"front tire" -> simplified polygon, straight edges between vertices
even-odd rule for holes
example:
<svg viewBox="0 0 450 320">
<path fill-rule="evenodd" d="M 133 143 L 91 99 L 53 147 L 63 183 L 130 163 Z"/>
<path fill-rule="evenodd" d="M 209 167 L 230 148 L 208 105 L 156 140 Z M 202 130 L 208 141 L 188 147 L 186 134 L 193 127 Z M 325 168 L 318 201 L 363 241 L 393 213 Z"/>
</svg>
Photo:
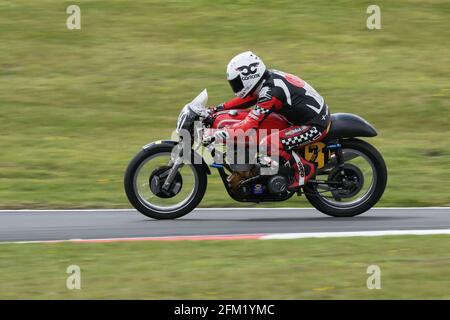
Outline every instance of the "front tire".
<svg viewBox="0 0 450 320">
<path fill-rule="evenodd" d="M 174 146 L 161 144 L 144 149 L 135 156 L 129 164 L 126 170 L 124 178 L 124 186 L 127 197 L 130 203 L 140 212 L 146 216 L 155 219 L 175 219 L 183 216 L 195 209 L 202 199 L 205 193 L 207 185 L 207 173 L 201 164 L 195 164 L 192 160 L 190 164 L 185 164 L 185 166 L 189 166 L 192 171 L 195 178 L 194 189 L 187 199 L 179 207 L 173 206 L 167 206 L 153 205 L 143 197 L 139 193 L 137 185 L 137 176 L 142 167 L 146 162 L 155 157 L 170 154 Z M 158 201 L 164 201 L 163 197 L 159 197 Z M 152 192 L 149 185 L 149 191 Z"/>
<path fill-rule="evenodd" d="M 304 187 L 305 195 L 309 202 L 318 210 L 327 215 L 335 217 L 352 217 L 364 213 L 375 205 L 379 200 L 383 194 L 387 183 L 387 169 L 383 158 L 376 148 L 364 141 L 357 139 L 347 139 L 340 142 L 343 150 L 355 150 L 368 158 L 373 166 L 374 173 L 373 174 L 374 178 L 373 189 L 370 189 L 370 193 L 358 203 L 348 205 L 343 202 L 340 204 L 340 200 L 336 201 L 330 201 L 320 193 L 319 195 L 316 185 L 307 185 Z"/>
</svg>

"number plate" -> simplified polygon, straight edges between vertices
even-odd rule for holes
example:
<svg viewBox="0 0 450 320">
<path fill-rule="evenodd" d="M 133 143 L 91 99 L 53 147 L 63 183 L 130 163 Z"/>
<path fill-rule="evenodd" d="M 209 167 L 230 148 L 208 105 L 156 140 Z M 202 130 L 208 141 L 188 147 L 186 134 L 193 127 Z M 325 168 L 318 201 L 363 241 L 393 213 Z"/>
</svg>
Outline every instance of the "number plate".
<svg viewBox="0 0 450 320">
<path fill-rule="evenodd" d="M 326 144 L 325 144 L 321 142 L 317 142 L 309 145 L 305 147 L 302 151 L 302 157 L 309 162 L 315 163 L 318 169 L 322 168 L 328 161 L 330 157 L 330 151 L 326 149 Z"/>
</svg>

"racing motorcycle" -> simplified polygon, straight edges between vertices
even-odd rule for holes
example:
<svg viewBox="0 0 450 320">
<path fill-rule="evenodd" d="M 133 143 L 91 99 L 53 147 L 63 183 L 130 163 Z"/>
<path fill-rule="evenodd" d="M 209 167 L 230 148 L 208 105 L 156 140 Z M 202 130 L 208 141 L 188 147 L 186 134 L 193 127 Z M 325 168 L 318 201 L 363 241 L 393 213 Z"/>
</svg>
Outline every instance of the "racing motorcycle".
<svg viewBox="0 0 450 320">
<path fill-rule="evenodd" d="M 223 142 L 215 139 L 211 132 L 244 119 L 250 110 L 244 109 L 223 111 L 212 113 L 207 109 L 208 94 L 205 88 L 192 102 L 184 106 L 178 118 L 175 139 L 149 143 L 131 160 L 125 172 L 124 183 L 126 194 L 131 204 L 144 215 L 156 219 L 173 219 L 178 218 L 192 211 L 201 201 L 206 191 L 208 178 L 212 168 L 217 170 L 229 196 L 236 201 L 258 203 L 266 202 L 285 201 L 296 195 L 303 195 L 318 210 L 333 217 L 349 217 L 358 215 L 368 210 L 376 204 L 384 192 L 387 181 L 387 169 L 382 156 L 375 147 L 357 137 L 373 137 L 377 135 L 375 128 L 361 117 L 347 113 L 331 114 L 331 125 L 327 136 L 319 142 L 294 150 L 299 155 L 316 166 L 316 175 L 297 191 L 289 191 L 287 187 L 293 179 L 293 172 L 285 165 L 279 164 L 277 171 L 262 173 L 261 163 L 248 152 L 240 161 L 236 161 L 236 153 L 240 148 L 228 148 Z M 261 125 L 260 130 L 284 129 L 291 126 L 284 117 L 272 112 Z M 244 138 L 244 149 L 251 149 Z"/>
</svg>

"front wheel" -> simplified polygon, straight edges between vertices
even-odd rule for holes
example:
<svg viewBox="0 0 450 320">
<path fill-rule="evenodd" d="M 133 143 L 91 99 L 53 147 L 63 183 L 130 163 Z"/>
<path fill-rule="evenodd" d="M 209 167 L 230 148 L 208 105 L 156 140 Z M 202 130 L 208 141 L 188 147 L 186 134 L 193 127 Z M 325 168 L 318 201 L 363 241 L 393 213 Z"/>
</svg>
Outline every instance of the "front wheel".
<svg viewBox="0 0 450 320">
<path fill-rule="evenodd" d="M 384 192 L 387 181 L 387 171 L 385 163 L 380 153 L 372 146 L 364 141 L 356 139 L 348 139 L 341 141 L 343 155 L 345 160 L 343 171 L 335 167 L 318 173 L 318 181 L 321 174 L 324 175 L 326 179 L 319 179 L 336 182 L 345 180 L 345 186 L 335 187 L 324 185 L 320 185 L 308 184 L 304 187 L 305 195 L 310 203 L 318 210 L 328 215 L 336 217 L 350 217 L 358 215 L 365 212 L 374 206 L 381 197 Z M 330 160 L 336 162 L 334 155 Z"/>
<path fill-rule="evenodd" d="M 185 215 L 193 210 L 201 201 L 205 193 L 207 185 L 207 174 L 201 164 L 194 164 L 194 162 L 182 164 L 168 189 L 164 189 L 163 184 L 169 173 L 171 168 L 171 152 L 173 146 L 161 144 L 143 150 L 137 154 L 129 164 L 125 173 L 124 184 L 126 194 L 131 204 L 141 213 L 151 218 L 158 219 L 174 219 Z"/>
</svg>

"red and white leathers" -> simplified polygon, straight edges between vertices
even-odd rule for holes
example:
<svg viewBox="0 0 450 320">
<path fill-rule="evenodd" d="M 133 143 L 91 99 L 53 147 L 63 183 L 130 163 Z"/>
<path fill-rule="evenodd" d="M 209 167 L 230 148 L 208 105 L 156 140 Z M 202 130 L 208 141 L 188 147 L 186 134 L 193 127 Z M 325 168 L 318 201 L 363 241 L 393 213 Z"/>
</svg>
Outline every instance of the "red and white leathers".
<svg viewBox="0 0 450 320">
<path fill-rule="evenodd" d="M 289 162 L 294 170 L 294 179 L 289 189 L 294 190 L 308 181 L 315 173 L 314 165 L 302 159 L 297 154 L 293 155 L 293 150 L 323 139 L 327 133 L 330 122 L 330 117 L 327 106 L 321 95 L 307 83 L 294 75 L 274 70 L 268 70 L 259 88 L 252 94 L 244 98 L 237 97 L 226 102 L 222 105 L 223 110 L 245 108 L 255 105 L 254 109 L 249 113 L 245 119 L 226 128 L 229 135 L 233 136 L 233 131 L 239 129 L 245 131 L 253 129 L 258 129 L 260 125 L 271 112 L 276 112 L 285 117 L 293 126 L 280 131 L 277 135 L 273 134 L 265 137 L 260 143 L 261 147 L 266 148 L 269 155 L 279 155 Z"/>
</svg>

